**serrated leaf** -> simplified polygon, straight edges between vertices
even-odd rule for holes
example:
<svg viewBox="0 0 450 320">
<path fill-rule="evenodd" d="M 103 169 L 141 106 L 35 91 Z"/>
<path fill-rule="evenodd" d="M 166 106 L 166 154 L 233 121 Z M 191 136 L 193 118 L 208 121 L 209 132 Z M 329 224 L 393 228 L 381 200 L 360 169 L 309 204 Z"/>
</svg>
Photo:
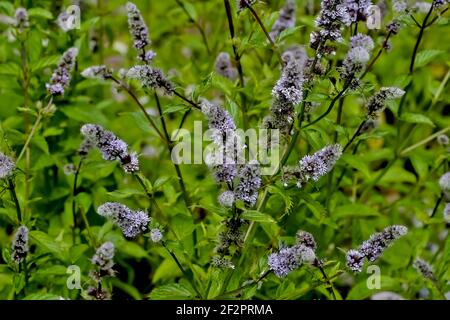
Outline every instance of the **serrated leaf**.
<svg viewBox="0 0 450 320">
<path fill-rule="evenodd" d="M 190 299 L 194 297 L 194 294 L 186 287 L 180 284 L 167 284 L 169 285 L 164 285 L 156 288 L 150 293 L 149 298 L 155 300 L 177 300 Z"/>
<path fill-rule="evenodd" d="M 422 114 L 414 113 L 403 113 L 400 119 L 405 122 L 411 123 L 424 124 L 431 125 L 429 126 L 435 127 L 435 126 L 431 119 L 426 116 Z"/>
<path fill-rule="evenodd" d="M 424 66 L 433 60 L 434 60 L 439 56 L 445 52 L 441 50 L 430 49 L 428 50 L 424 50 L 417 53 L 415 64 L 416 67 L 420 67 Z"/>
<path fill-rule="evenodd" d="M 270 215 L 254 210 L 249 210 L 247 211 L 246 211 L 241 214 L 241 218 L 246 220 L 258 222 L 263 223 L 274 223 L 275 221 Z"/>
</svg>

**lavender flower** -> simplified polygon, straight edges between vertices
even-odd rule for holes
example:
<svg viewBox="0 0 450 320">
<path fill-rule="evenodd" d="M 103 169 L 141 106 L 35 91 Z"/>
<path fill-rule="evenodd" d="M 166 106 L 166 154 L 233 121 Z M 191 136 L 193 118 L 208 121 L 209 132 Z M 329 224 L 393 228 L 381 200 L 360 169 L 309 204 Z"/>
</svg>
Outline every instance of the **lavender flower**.
<svg viewBox="0 0 450 320">
<path fill-rule="evenodd" d="M 123 234 L 127 237 L 132 238 L 136 237 L 139 234 L 147 230 L 147 226 L 151 219 L 145 212 L 141 211 L 134 211 L 122 204 L 114 202 L 108 202 L 97 208 L 97 213 L 102 216 L 109 218 L 118 226 L 122 229 Z"/>
<path fill-rule="evenodd" d="M 160 242 L 163 238 L 163 234 L 159 228 L 154 228 L 150 230 L 150 237 L 152 241 L 152 242 L 156 243 Z"/>
<path fill-rule="evenodd" d="M 63 170 L 63 171 L 65 175 L 70 175 L 74 174 L 77 170 L 76 166 L 72 163 L 71 163 L 64 165 Z"/>
<path fill-rule="evenodd" d="M 51 78 L 50 83 L 46 83 L 46 87 L 49 93 L 55 96 L 58 95 L 63 95 L 66 88 L 69 86 L 71 78 L 71 73 L 75 67 L 75 63 L 78 52 L 78 48 L 70 48 L 63 54 L 58 66 L 54 71 Z"/>
<path fill-rule="evenodd" d="M 287 29 L 295 26 L 296 18 L 295 13 L 296 15 L 296 3 L 292 0 L 286 0 L 284 7 L 281 9 L 279 18 L 275 22 L 269 34 L 272 40 L 275 41 L 277 37 L 281 34 L 281 32 Z"/>
<path fill-rule="evenodd" d="M 394 225 L 385 228 L 382 232 L 375 233 L 367 240 L 362 243 L 360 247 L 356 250 L 349 250 L 347 254 L 347 266 L 352 270 L 356 272 L 361 272 L 364 263 L 363 258 L 367 258 L 369 262 L 373 262 L 380 257 L 385 250 L 392 245 L 393 242 L 406 234 L 408 230 L 405 226 L 398 225 Z"/>
<path fill-rule="evenodd" d="M 356 80 L 355 78 L 358 74 L 364 70 L 366 65 L 370 58 L 370 53 L 374 46 L 372 39 L 368 36 L 362 34 L 358 34 L 350 38 L 350 49 L 345 58 L 343 64 L 342 70 L 340 75 L 342 79 L 350 81 L 351 80 Z"/>
<path fill-rule="evenodd" d="M 231 130 L 235 130 L 236 126 L 233 119 L 230 114 L 226 110 L 219 106 L 215 104 L 213 104 L 206 100 L 203 100 L 201 104 L 201 110 L 204 115 L 208 118 L 209 122 L 209 128 L 217 131 L 222 134 L 227 134 Z"/>
<path fill-rule="evenodd" d="M 370 98 L 366 106 L 367 110 L 367 115 L 369 119 L 375 119 L 379 113 L 385 109 L 387 101 L 402 97 L 405 92 L 401 89 L 394 87 L 383 87 L 374 95 Z"/>
<path fill-rule="evenodd" d="M 301 230 L 299 230 L 296 235 L 296 243 L 302 245 L 306 246 L 306 247 L 310 248 L 314 251 L 316 251 L 317 245 L 315 240 L 312 234 L 308 232 Z"/>
<path fill-rule="evenodd" d="M 292 168 L 286 168 L 283 177 L 283 181 L 286 183 L 291 180 L 295 179 L 299 188 L 306 182 L 310 180 L 318 181 L 323 176 L 332 170 L 335 164 L 342 154 L 342 146 L 338 144 L 334 144 L 325 147 L 312 155 L 305 155 L 299 162 L 299 166 Z"/>
<path fill-rule="evenodd" d="M 341 31 L 341 27 L 350 25 L 351 21 L 351 17 L 349 13 L 348 9 L 344 3 L 344 0 L 321 0 L 321 10 L 316 20 L 316 25 L 320 27 L 320 31 L 313 34 L 310 44 L 314 49 L 318 48 L 319 43 L 324 43 L 328 40 L 333 41 L 340 41 L 342 38 Z"/>
<path fill-rule="evenodd" d="M 372 4 L 371 0 L 346 0 L 345 4 L 349 13 L 351 20 L 354 23 L 360 21 L 366 21 L 367 18 L 369 14 L 369 9 Z"/>
<path fill-rule="evenodd" d="M 393 292 L 385 291 L 381 292 L 379 292 L 372 295 L 370 299 L 373 300 L 405 300 L 402 296 Z"/>
<path fill-rule="evenodd" d="M 275 275 L 281 278 L 286 277 L 289 273 L 298 268 L 303 264 L 312 263 L 316 258 L 314 251 L 310 248 L 303 245 L 295 245 L 291 247 L 286 247 L 281 249 L 277 252 L 270 255 L 268 259 L 269 268 L 274 271 Z"/>
<path fill-rule="evenodd" d="M 236 189 L 235 194 L 236 198 L 242 200 L 249 206 L 254 206 L 257 200 L 258 194 L 259 189 L 261 185 L 261 175 L 259 163 L 254 159 L 247 164 L 242 167 L 239 171 L 238 175 L 240 179 Z"/>
<path fill-rule="evenodd" d="M 0 153 L 0 179 L 2 179 L 9 178 L 13 173 L 16 167 L 15 163 L 12 159 L 1 152 Z"/>
<path fill-rule="evenodd" d="M 104 243 L 97 249 L 95 254 L 94 255 L 91 260 L 91 263 L 98 266 L 99 267 L 101 271 L 105 272 L 110 275 L 114 275 L 114 270 L 111 268 L 115 265 L 113 260 L 115 253 L 115 247 L 113 243 L 109 241 Z"/>
<path fill-rule="evenodd" d="M 444 218 L 445 222 L 450 224 L 450 203 L 446 203 L 443 213 Z"/>
<path fill-rule="evenodd" d="M 450 192 L 450 172 L 446 172 L 444 175 L 443 174 L 439 180 L 439 184 L 441 188 L 442 192 L 446 193 L 449 192 Z"/>
<path fill-rule="evenodd" d="M 400 30 L 401 25 L 400 24 L 398 21 L 393 21 L 389 23 L 388 23 L 386 27 L 387 31 L 393 34 L 394 35 L 398 34 Z"/>
<path fill-rule="evenodd" d="M 130 33 L 132 36 L 134 41 L 133 45 L 137 50 L 141 50 L 145 48 L 150 43 L 148 29 L 145 23 L 139 10 L 135 4 L 131 2 L 126 3 L 126 7 L 128 14 L 128 25 Z"/>
<path fill-rule="evenodd" d="M 160 69 L 154 68 L 147 65 L 136 65 L 130 69 L 127 73 L 127 77 L 133 79 L 138 79 L 141 83 L 142 87 L 152 89 L 159 89 L 163 91 L 167 95 L 172 95 L 175 88 L 174 87 L 173 83 L 169 80 L 167 78 Z"/>
<path fill-rule="evenodd" d="M 15 12 L 15 26 L 20 30 L 18 31 L 22 32 L 26 29 L 29 28 L 29 18 L 27 10 L 24 8 L 18 8 Z"/>
<path fill-rule="evenodd" d="M 100 65 L 98 66 L 92 66 L 86 69 L 82 72 L 81 73 L 82 76 L 86 78 L 97 79 L 104 80 L 108 79 L 112 77 L 112 72 L 104 65 Z"/>
<path fill-rule="evenodd" d="M 417 258 L 413 264 L 413 267 L 425 278 L 434 281 L 436 280 L 434 275 L 432 266 L 430 264 L 423 260 L 419 258 Z"/>
<path fill-rule="evenodd" d="M 212 259 L 211 264 L 218 268 L 223 269 L 234 269 L 235 267 L 233 263 L 229 260 L 223 257 L 215 255 Z"/>
<path fill-rule="evenodd" d="M 350 270 L 354 271 L 355 272 L 361 272 L 364 264 L 364 254 L 357 250 L 351 250 L 347 251 L 346 259 L 346 263 Z"/>
<path fill-rule="evenodd" d="M 105 289 L 96 287 L 89 287 L 86 292 L 88 296 L 92 299 L 101 300 L 109 300 L 111 299 L 111 295 L 109 291 Z"/>
<path fill-rule="evenodd" d="M 264 119 L 263 128 L 270 129 L 279 129 L 285 134 L 289 133 L 290 124 L 292 123 L 295 116 L 295 105 L 301 102 L 303 98 L 303 85 L 305 81 L 303 70 L 304 69 L 308 59 L 305 52 L 302 48 L 292 48 L 294 49 L 289 49 L 283 53 L 282 57 L 285 64 L 280 78 L 277 82 L 272 91 L 272 93 L 274 100 L 270 110 L 271 112 L 269 116 Z"/>
<path fill-rule="evenodd" d="M 235 81 L 236 80 L 238 76 L 238 72 L 236 68 L 232 66 L 230 56 L 229 54 L 225 52 L 221 52 L 217 57 L 215 62 L 215 66 L 216 72 L 220 75 L 233 81 Z"/>
<path fill-rule="evenodd" d="M 24 226 L 20 226 L 16 231 L 12 245 L 12 250 L 11 259 L 17 264 L 19 264 L 25 260 L 28 252 L 29 250 L 28 245 L 29 237 L 28 239 L 29 233 L 29 232 L 28 228 Z"/>
<path fill-rule="evenodd" d="M 392 7 L 393 10 L 398 13 L 402 13 L 406 11 L 408 7 L 407 2 L 403 0 L 393 0 Z"/>
<path fill-rule="evenodd" d="M 219 242 L 214 251 L 221 255 L 226 255 L 230 253 L 230 246 L 235 245 L 239 247 L 242 246 L 244 235 L 242 228 L 245 222 L 244 220 L 236 218 L 232 218 L 224 222 L 225 226 L 225 230 L 219 233 Z"/>
<path fill-rule="evenodd" d="M 235 201 L 235 195 L 233 191 L 229 191 L 229 190 L 224 192 L 219 196 L 218 200 L 221 205 L 225 207 L 232 207 Z"/>
<path fill-rule="evenodd" d="M 303 97 L 303 88 L 302 88 L 304 80 L 302 70 L 302 66 L 299 61 L 295 57 L 291 51 L 284 53 L 282 57 L 285 62 L 285 65 L 282 72 L 282 76 L 272 90 L 272 94 L 275 98 L 286 102 L 295 105 L 301 102 Z"/>
<path fill-rule="evenodd" d="M 449 144 L 449 139 L 447 135 L 443 134 L 442 134 L 437 137 L 437 141 L 440 145 L 445 146 Z"/>
<path fill-rule="evenodd" d="M 130 173 L 135 172 L 139 170 L 139 164 L 137 154 L 128 152 L 128 145 L 122 140 L 118 138 L 111 132 L 106 130 L 99 125 L 91 124 L 84 124 L 81 129 L 81 133 L 86 137 L 79 150 L 80 155 L 85 156 L 92 146 L 96 146 L 101 151 L 103 159 L 111 161 L 119 160 L 125 172 Z"/>
<path fill-rule="evenodd" d="M 442 6 L 447 3 L 449 3 L 449 0 L 433 0 L 432 5 L 434 9 L 440 8 Z"/>
</svg>

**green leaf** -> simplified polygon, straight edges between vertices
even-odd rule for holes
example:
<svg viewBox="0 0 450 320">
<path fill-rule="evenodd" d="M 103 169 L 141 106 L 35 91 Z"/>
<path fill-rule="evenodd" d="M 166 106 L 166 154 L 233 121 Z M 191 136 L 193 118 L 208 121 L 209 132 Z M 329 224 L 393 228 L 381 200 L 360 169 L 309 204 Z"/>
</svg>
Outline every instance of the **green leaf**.
<svg viewBox="0 0 450 320">
<path fill-rule="evenodd" d="M 20 68 L 16 63 L 10 62 L 5 62 L 0 63 L 0 74 L 17 76 L 21 73 Z"/>
<path fill-rule="evenodd" d="M 194 294 L 186 287 L 180 284 L 167 284 L 169 285 L 164 285 L 156 288 L 151 292 L 149 298 L 155 300 L 177 300 L 190 299 L 194 297 Z"/>
<path fill-rule="evenodd" d="M 188 110 L 189 108 L 183 105 L 171 105 L 173 106 L 168 106 L 164 108 L 163 113 L 164 114 L 176 113 L 179 112 L 183 111 L 183 112 Z"/>
<path fill-rule="evenodd" d="M 135 258 L 144 258 L 148 257 L 148 255 L 146 251 L 140 246 L 136 243 L 128 241 L 124 241 L 118 248 L 121 253 L 128 255 Z"/>
<path fill-rule="evenodd" d="M 441 50 L 432 49 L 428 50 L 424 50 L 417 53 L 415 64 L 416 67 L 420 67 L 424 66 L 433 60 L 434 60 L 439 56 L 445 52 Z"/>
<path fill-rule="evenodd" d="M 429 126 L 435 127 L 435 126 L 431 119 L 430 119 L 426 116 L 422 114 L 412 113 L 403 113 L 400 119 L 401 120 L 405 122 L 411 123 L 424 124 L 431 125 Z"/>
<path fill-rule="evenodd" d="M 356 204 L 351 204 L 340 206 L 335 209 L 332 214 L 333 218 L 337 219 L 342 218 L 350 218 L 348 217 L 356 218 L 360 218 L 378 216 L 380 215 L 377 210 L 371 207 L 362 204 L 354 203 Z"/>
<path fill-rule="evenodd" d="M 41 70 L 48 67 L 57 65 L 60 59 L 60 55 L 52 55 L 54 56 L 45 57 L 41 58 L 31 65 L 31 70 L 33 73 Z"/>
<path fill-rule="evenodd" d="M 275 221 L 270 215 L 254 210 L 249 210 L 247 211 L 246 211 L 241 214 L 241 218 L 246 220 L 258 222 L 263 223 L 275 223 Z"/>
<path fill-rule="evenodd" d="M 45 9 L 41 8 L 32 8 L 28 10 L 28 15 L 31 17 L 35 17 L 47 19 L 53 19 L 53 16 L 51 12 Z"/>
<path fill-rule="evenodd" d="M 138 189 L 128 188 L 123 188 L 125 189 L 116 190 L 109 192 L 108 191 L 108 196 L 118 199 L 126 199 L 132 197 L 132 196 L 141 195 L 143 194 L 142 190 Z"/>
<path fill-rule="evenodd" d="M 35 231 L 30 231 L 30 238 L 34 240 L 38 245 L 51 252 L 56 253 L 61 253 L 62 249 L 59 243 L 58 243 L 48 235 L 45 233 L 40 231 L 34 230 Z"/>
</svg>

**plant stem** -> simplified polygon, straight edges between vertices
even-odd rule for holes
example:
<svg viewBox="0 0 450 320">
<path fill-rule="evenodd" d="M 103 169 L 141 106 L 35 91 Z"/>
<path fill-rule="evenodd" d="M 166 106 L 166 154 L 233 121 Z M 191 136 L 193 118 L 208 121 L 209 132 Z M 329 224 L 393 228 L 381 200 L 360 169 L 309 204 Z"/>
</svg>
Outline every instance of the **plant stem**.
<svg viewBox="0 0 450 320">
<path fill-rule="evenodd" d="M 316 258 L 315 266 L 319 269 L 321 273 L 329 287 L 329 290 L 332 295 L 334 300 L 337 300 L 334 287 L 331 281 L 327 275 L 325 271 L 321 262 Z"/>
<path fill-rule="evenodd" d="M 144 107 L 131 89 L 121 81 L 120 81 L 115 78 L 111 76 L 109 79 L 113 81 L 126 91 L 129 95 L 135 102 L 143 113 L 146 119 L 150 125 L 156 132 L 163 141 L 165 141 L 165 139 L 153 120 L 147 112 Z"/>
<path fill-rule="evenodd" d="M 234 295 L 249 287 L 256 285 L 273 272 L 271 271 L 273 270 L 268 270 L 261 276 L 256 280 L 249 281 L 248 283 L 234 290 L 230 291 L 224 293 L 219 296 L 218 296 L 213 299 L 221 299 L 225 298 L 230 295 Z"/>
<path fill-rule="evenodd" d="M 406 148 L 400 152 L 400 156 L 403 156 L 415 149 L 433 140 L 440 135 L 444 134 L 445 133 L 450 130 L 450 126 L 439 131 L 420 141 L 411 146 Z"/>
<path fill-rule="evenodd" d="M 74 177 L 74 181 L 72 191 L 72 212 L 74 224 L 72 231 L 73 241 L 74 245 L 75 243 L 75 231 L 77 226 L 76 219 L 77 221 L 76 209 L 76 205 L 75 196 L 76 198 L 77 185 L 78 179 L 82 164 L 82 160 L 80 160 L 76 169 L 76 171 Z"/>
<path fill-rule="evenodd" d="M 272 49 L 276 54 L 281 65 L 284 65 L 284 63 L 282 59 L 277 46 L 273 41 L 263 23 L 260 18 L 256 12 L 253 8 L 251 4 L 247 2 L 244 2 L 246 6 L 250 11 L 253 16 L 261 28 L 272 47 Z"/>
<path fill-rule="evenodd" d="M 351 138 L 344 147 L 343 150 L 344 153 L 347 149 L 354 141 L 359 135 L 362 129 L 366 123 L 367 121 L 367 119 L 366 119 L 362 121 L 358 128 L 355 132 Z"/>
<path fill-rule="evenodd" d="M 231 7 L 229 0 L 224 0 L 224 3 L 226 11 L 228 22 L 233 51 L 234 55 L 239 76 L 239 80 L 241 88 L 244 88 L 244 79 L 241 61 L 235 42 L 235 31 L 232 14 Z M 247 102 L 246 95 L 242 92 L 240 93 L 242 105 L 243 122 L 244 130 L 246 130 L 248 125 L 247 108 Z"/>
<path fill-rule="evenodd" d="M 412 55 L 409 69 L 409 73 L 412 74 L 414 70 L 414 66 L 416 59 L 416 57 L 420 43 L 422 39 L 424 31 L 425 30 L 427 26 L 427 22 L 433 10 L 433 6 L 430 6 L 430 8 L 421 25 L 418 37 L 416 41 L 414 49 Z"/>
<path fill-rule="evenodd" d="M 189 276 L 182 266 L 180 262 L 174 253 L 174 252 L 169 249 L 166 245 L 164 241 L 162 241 L 162 245 L 166 250 L 172 258 L 182 273 L 191 284 L 193 288 L 197 294 L 200 299 L 202 299 L 202 295 L 201 294 L 197 288 L 193 280 L 191 280 Z"/>
<path fill-rule="evenodd" d="M 444 195 L 442 192 L 440 196 L 436 202 L 435 206 L 434 207 L 431 216 L 430 214 L 430 218 L 433 218 L 436 213 L 438 208 L 444 197 Z"/>
<path fill-rule="evenodd" d="M 175 95 L 192 106 L 193 107 L 199 110 L 201 110 L 201 108 L 198 104 L 191 100 L 187 98 L 181 94 L 174 90 L 173 92 L 174 94 Z"/>
<path fill-rule="evenodd" d="M 16 209 L 17 216 L 19 224 L 22 224 L 22 215 L 20 206 L 15 189 L 15 185 L 13 180 L 14 179 L 10 178 L 8 180 L 8 190 L 9 188 L 11 198 L 15 205 Z"/>
<path fill-rule="evenodd" d="M 208 54 L 209 56 L 211 53 L 208 43 L 206 35 L 204 30 L 202 26 L 194 19 L 186 8 L 182 1 L 179 0 L 175 0 L 176 2 L 184 12 L 200 33 L 204 44 Z"/>
</svg>

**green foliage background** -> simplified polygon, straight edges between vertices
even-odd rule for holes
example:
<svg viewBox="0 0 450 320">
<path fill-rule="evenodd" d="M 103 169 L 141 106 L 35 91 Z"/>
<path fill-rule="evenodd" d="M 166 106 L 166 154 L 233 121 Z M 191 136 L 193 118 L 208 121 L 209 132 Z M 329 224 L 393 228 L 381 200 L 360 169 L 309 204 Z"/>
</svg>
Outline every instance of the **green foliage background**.
<svg viewBox="0 0 450 320">
<path fill-rule="evenodd" d="M 128 30 L 124 1 L 111 0 L 81 1 L 81 29 L 64 32 L 54 22 L 62 7 L 71 4 L 66 1 L 0 1 L 0 15 L 12 17 L 20 4 L 29 10 L 31 28 L 16 38 L 12 36 L 14 28 L 0 24 L 0 91 L 1 151 L 16 159 L 46 99 L 45 86 L 62 53 L 71 46 L 79 48 L 78 62 L 71 84 L 65 95 L 54 100 L 56 109 L 41 120 L 31 141 L 29 151 L 20 159 L 15 177 L 17 194 L 23 210 L 24 222 L 30 229 L 31 251 L 27 259 L 27 277 L 9 260 L 12 237 L 18 224 L 15 207 L 6 188 L 1 194 L 0 217 L 0 299 L 81 299 L 81 290 L 69 290 L 66 285 L 68 265 L 80 266 L 84 290 L 89 282 L 90 259 L 100 243 L 110 239 L 116 246 L 116 277 L 106 279 L 115 299 L 191 299 L 198 296 L 193 287 L 197 287 L 203 298 L 310 299 L 332 299 L 320 271 L 306 266 L 281 279 L 271 274 L 255 285 L 236 291 L 249 280 L 256 280 L 268 269 L 267 258 L 271 248 L 293 242 L 297 229 L 312 232 L 318 244 L 318 256 L 325 260 L 325 269 L 339 299 L 366 299 L 378 291 L 393 291 L 408 299 L 419 298 L 421 288 L 429 288 L 428 299 L 442 299 L 449 288 L 450 241 L 443 213 L 445 201 L 441 202 L 433 219 L 430 214 L 441 194 L 437 179 L 448 170 L 449 149 L 436 143 L 433 133 L 450 129 L 448 90 L 450 35 L 448 12 L 426 29 L 419 47 L 413 75 L 408 70 L 419 29 L 410 18 L 405 16 L 400 34 L 392 37 L 392 50 L 383 53 L 365 78 L 361 89 L 347 93 L 342 105 L 342 122 L 337 124 L 337 107 L 320 122 L 303 130 L 287 163 L 294 164 L 302 157 L 336 140 L 345 145 L 363 119 L 365 102 L 381 86 L 409 87 L 400 118 L 398 112 L 400 100 L 390 103 L 377 129 L 358 138 L 358 152 L 347 152 L 339 161 L 331 174 L 301 189 L 284 187 L 279 178 L 266 189 L 270 196 L 264 212 L 246 212 L 246 219 L 256 221 L 256 231 L 240 251 L 235 270 L 211 267 L 211 260 L 223 219 L 230 214 L 216 203 L 219 189 L 206 165 L 181 165 L 184 181 L 193 205 L 193 217 L 186 208 L 169 153 L 130 97 L 111 82 L 83 79 L 79 72 L 92 65 L 105 64 L 116 71 L 133 66 L 137 61 Z M 279 64 L 263 33 L 248 10 L 237 14 L 232 0 L 234 22 L 238 33 L 235 42 L 241 55 L 246 84 L 244 88 L 214 73 L 214 61 L 220 51 L 233 54 L 223 1 L 140 1 L 136 2 L 149 27 L 153 50 L 158 53 L 154 63 L 167 73 L 179 90 L 194 100 L 200 97 L 221 99 L 238 124 L 242 127 L 241 94 L 247 98 L 249 127 L 258 127 L 271 106 L 271 90 L 280 76 Z M 95 209 L 106 201 L 122 202 L 133 208 L 150 208 L 150 202 L 139 184 L 116 163 L 102 160 L 98 152 L 92 152 L 82 167 L 74 198 L 74 175 L 64 175 L 63 166 L 80 161 L 76 152 L 82 139 L 79 130 L 84 123 L 97 123 L 114 132 L 140 154 L 142 176 L 162 211 L 156 218 L 165 228 L 166 245 L 177 256 L 187 273 L 182 273 L 165 248 L 151 243 L 147 235 L 131 240 L 125 239 L 119 230 L 96 213 Z M 345 267 L 345 251 L 357 246 L 372 234 L 391 224 L 404 224 L 410 228 L 409 234 L 396 242 L 376 263 L 381 269 L 381 290 L 369 290 L 366 285 L 368 273 L 354 274 Z M 345 30 L 343 43 L 338 44 L 336 56 L 330 58 L 331 69 L 324 78 L 317 81 L 308 99 L 321 105 L 306 121 L 311 121 L 324 112 L 330 101 L 342 86 L 336 68 L 347 52 L 350 30 Z M 319 7 L 319 1 L 298 1 L 297 26 L 286 31 L 276 40 L 280 51 L 294 44 L 307 45 Z M 160 99 L 169 130 L 176 129 L 188 106 L 176 97 Z M 258 2 L 254 7 L 269 30 L 284 1 Z M 433 264 L 437 282 L 426 280 L 411 266 L 418 255 Z M 384 27 L 393 17 L 389 12 L 383 19 L 382 29 L 369 31 L 378 50 L 386 35 Z M 133 81 L 133 89 L 153 113 L 156 105 L 152 93 L 145 92 Z M 184 127 L 191 130 L 194 120 L 203 120 L 205 130 L 208 122 L 195 110 L 186 119 Z M 337 180 L 344 169 L 345 174 L 339 187 L 335 190 Z M 91 238 L 82 215 L 90 224 Z M 73 199 L 76 206 L 75 222 L 72 210 Z M 361 22 L 360 32 L 369 32 Z M 414 14 L 419 22 L 425 14 Z"/>
</svg>

